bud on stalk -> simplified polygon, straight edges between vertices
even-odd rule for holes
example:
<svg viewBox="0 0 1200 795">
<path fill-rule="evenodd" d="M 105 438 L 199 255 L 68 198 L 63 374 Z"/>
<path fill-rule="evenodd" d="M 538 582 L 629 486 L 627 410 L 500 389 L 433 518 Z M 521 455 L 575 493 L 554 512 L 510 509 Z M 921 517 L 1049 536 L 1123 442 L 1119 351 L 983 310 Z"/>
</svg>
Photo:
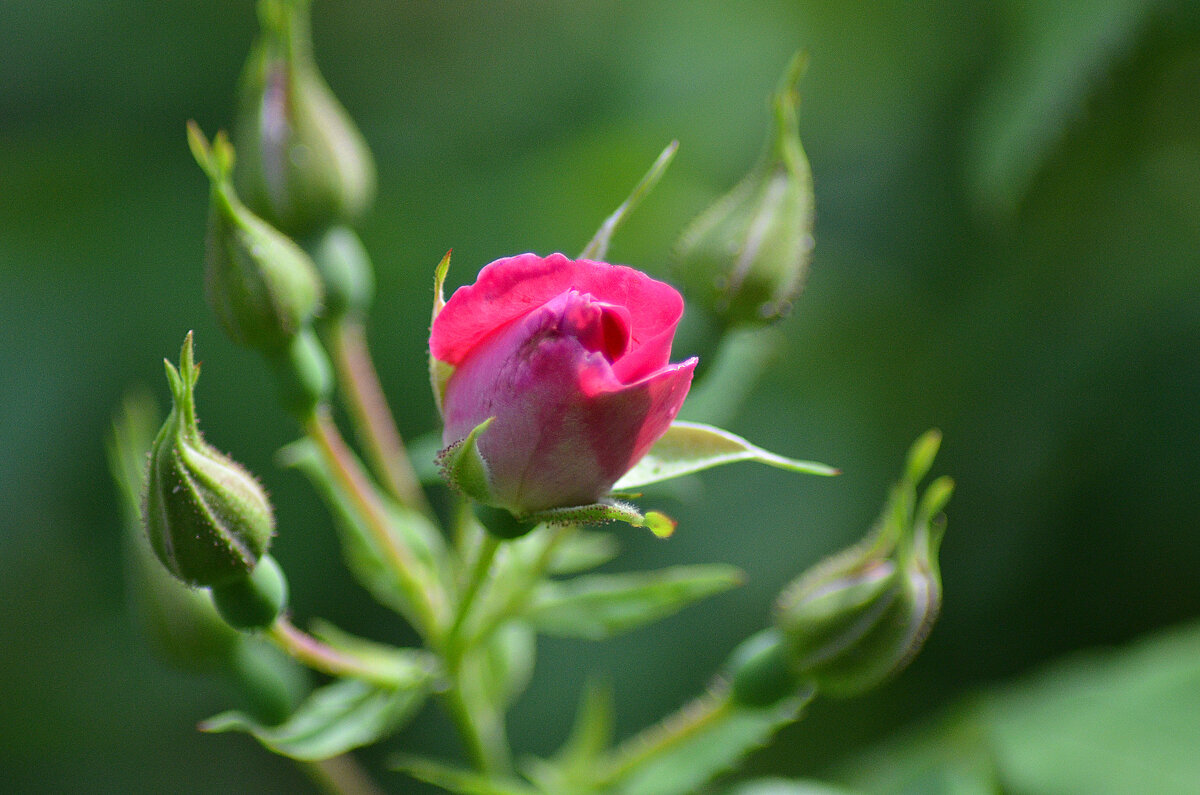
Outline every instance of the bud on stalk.
<svg viewBox="0 0 1200 795">
<path fill-rule="evenodd" d="M 903 668 L 916 655 L 932 627 L 941 605 L 941 582 L 937 556 L 945 525 L 940 513 L 954 488 L 948 477 L 933 481 L 917 504 L 916 486 L 927 472 L 941 437 L 930 431 L 912 447 L 904 478 L 893 490 L 877 530 L 867 540 L 836 555 L 803 574 L 780 595 L 775 622 L 786 643 L 793 670 L 803 678 L 813 681 L 822 692 L 830 695 L 850 696 L 865 692 Z"/>
<path fill-rule="evenodd" d="M 189 144 L 198 163 L 208 175 L 211 183 L 211 203 L 206 245 L 206 290 L 208 299 L 224 330 L 236 342 L 271 356 L 285 349 L 312 317 L 320 302 L 321 285 L 311 260 L 294 242 L 247 209 L 240 201 L 229 180 L 234 158 L 233 148 L 220 132 L 210 146 L 196 125 L 190 122 L 188 129 Z"/>
<path fill-rule="evenodd" d="M 807 60 L 799 53 L 795 55 L 771 99 L 773 122 L 762 157 L 748 175 L 733 189 L 694 220 L 681 236 L 675 252 L 677 275 L 690 299 L 707 308 L 727 326 L 764 324 L 775 321 L 788 312 L 805 279 L 813 245 L 813 198 L 811 170 L 799 139 L 797 85 Z"/>
<path fill-rule="evenodd" d="M 205 442 L 198 427 L 194 402 L 194 389 L 200 369 L 194 362 L 191 332 L 183 345 L 179 370 L 165 361 L 173 402 L 172 410 L 156 437 L 152 446 L 143 504 L 147 534 L 156 556 L 175 577 L 193 586 L 216 586 L 243 579 L 251 573 L 268 546 L 274 530 L 273 511 L 265 492 L 256 479 L 240 465 Z"/>
<path fill-rule="evenodd" d="M 261 33 L 242 73 L 241 106 L 236 129 L 237 147 L 242 156 L 236 176 L 238 190 L 252 210 L 295 239 L 303 239 L 339 222 L 355 219 L 370 204 L 375 192 L 374 162 L 362 137 L 321 76 L 312 58 L 308 0 L 259 0 Z"/>
</svg>

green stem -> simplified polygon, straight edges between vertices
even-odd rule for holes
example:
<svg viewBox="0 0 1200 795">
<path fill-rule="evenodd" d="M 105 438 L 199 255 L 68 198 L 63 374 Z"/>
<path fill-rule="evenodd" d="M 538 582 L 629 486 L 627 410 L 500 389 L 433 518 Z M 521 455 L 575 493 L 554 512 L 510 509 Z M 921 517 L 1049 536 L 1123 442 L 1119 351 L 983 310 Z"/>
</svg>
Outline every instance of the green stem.
<svg viewBox="0 0 1200 795">
<path fill-rule="evenodd" d="M 284 651 L 297 660 L 314 669 L 336 677 L 351 677 L 387 687 L 395 687 L 395 680 L 379 670 L 378 666 L 366 662 L 354 655 L 328 645 L 299 629 L 285 617 L 281 617 L 267 630 L 266 635 Z"/>
<path fill-rule="evenodd" d="M 608 761 L 600 767 L 593 784 L 598 787 L 606 787 L 615 783 L 658 755 L 665 753 L 705 730 L 719 723 L 731 714 L 734 706 L 728 686 L 721 684 L 683 707 L 675 713 L 624 742 L 612 752 Z"/>
<path fill-rule="evenodd" d="M 576 529 L 576 525 L 571 524 L 556 525 L 543 532 L 542 547 L 533 565 L 529 568 L 520 584 L 509 593 L 508 597 L 500 607 L 485 615 L 480 626 L 473 633 L 465 647 L 469 648 L 484 641 L 507 620 L 521 611 L 527 604 L 535 588 L 548 568 L 559 543 Z"/>
<path fill-rule="evenodd" d="M 452 624 L 447 634 L 445 653 L 448 661 L 455 665 L 461 649 L 461 629 L 487 576 L 501 541 L 490 533 L 484 533 L 482 538 L 462 594 L 459 600 Z"/>
<path fill-rule="evenodd" d="M 378 375 L 370 356 L 366 334 L 362 322 L 344 315 L 333 322 L 330 332 L 330 346 L 335 369 L 346 400 L 346 407 L 354 422 L 357 435 L 375 475 L 394 497 L 405 506 L 432 515 L 430 507 L 409 458 L 384 394 Z"/>
<path fill-rule="evenodd" d="M 778 350 L 781 343 L 781 336 L 775 329 L 739 329 L 727 332 L 722 337 L 712 362 L 704 374 L 693 387 L 688 399 L 680 413 L 679 419 L 718 425 L 723 425 L 735 416 Z"/>
<path fill-rule="evenodd" d="M 442 590 L 419 574 L 420 568 L 411 550 L 397 540 L 390 530 L 386 510 L 370 482 L 328 415 L 328 407 L 319 407 L 304 424 L 306 432 L 322 454 L 337 484 L 358 512 L 364 524 L 393 570 L 413 612 L 414 626 L 422 636 L 436 645 L 442 626 L 440 619 L 445 610 Z"/>
<path fill-rule="evenodd" d="M 299 766 L 321 790 L 329 795 L 383 795 L 383 791 L 376 786 L 367 773 L 351 755 L 344 754 L 332 758 L 311 762 L 298 762 Z"/>
<path fill-rule="evenodd" d="M 460 735 L 472 764 L 483 774 L 503 774 L 511 772 L 512 766 L 511 755 L 501 720 L 494 714 L 482 715 L 472 710 L 465 699 L 460 679 L 460 672 L 455 671 L 451 679 L 451 686 L 440 695 L 440 699 Z"/>
</svg>

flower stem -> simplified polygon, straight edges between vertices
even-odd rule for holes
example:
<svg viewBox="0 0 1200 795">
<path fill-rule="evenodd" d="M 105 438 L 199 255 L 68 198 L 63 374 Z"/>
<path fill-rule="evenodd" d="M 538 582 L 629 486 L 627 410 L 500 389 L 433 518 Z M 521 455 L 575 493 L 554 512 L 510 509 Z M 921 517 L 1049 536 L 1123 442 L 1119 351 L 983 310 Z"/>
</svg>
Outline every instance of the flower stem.
<svg viewBox="0 0 1200 795">
<path fill-rule="evenodd" d="M 606 787 L 612 785 L 651 759 L 670 750 L 707 729 L 719 723 L 731 714 L 733 706 L 729 687 L 722 683 L 714 687 L 659 723 L 647 728 L 624 742 L 613 751 L 607 763 L 601 766 L 593 783 L 598 787 Z"/>
<path fill-rule="evenodd" d="M 439 638 L 442 626 L 440 620 L 445 610 L 442 590 L 420 574 L 421 569 L 410 549 L 398 541 L 390 530 L 385 508 L 364 472 L 329 416 L 328 407 L 318 407 L 305 423 L 305 430 L 325 459 L 338 485 L 357 510 L 364 524 L 393 570 L 412 610 L 414 627 L 429 641 Z"/>
<path fill-rule="evenodd" d="M 445 654 L 448 659 L 455 660 L 461 651 L 461 629 L 487 576 L 501 541 L 490 533 L 484 533 L 456 609 L 455 615 L 447 636 Z"/>
<path fill-rule="evenodd" d="M 542 546 L 535 561 L 526 573 L 519 586 L 513 589 L 500 607 L 485 615 L 479 627 L 472 633 L 467 647 L 483 642 L 508 619 L 521 611 L 526 605 L 531 597 L 536 586 L 546 571 L 560 542 L 574 531 L 577 526 L 572 524 L 555 525 L 543 531 Z"/>
<path fill-rule="evenodd" d="M 440 695 L 440 699 L 460 735 L 472 764 L 483 774 L 509 773 L 512 768 L 511 756 L 501 719 L 487 707 L 488 715 L 481 715 L 478 710 L 471 709 L 463 693 L 459 672 L 455 671 L 451 686 Z"/>
<path fill-rule="evenodd" d="M 330 675 L 355 678 L 388 687 L 395 686 L 395 681 L 378 668 L 347 652 L 330 646 L 297 628 L 288 618 L 281 616 L 267 631 L 267 636 L 290 656 L 314 669 Z"/>
<path fill-rule="evenodd" d="M 346 407 L 354 422 L 357 435 L 373 471 L 391 495 L 405 506 L 431 515 L 431 510 L 412 465 L 389 407 L 369 352 L 365 328 L 360 320 L 342 316 L 333 323 L 330 332 L 330 347 L 339 382 L 346 400 Z"/>
<path fill-rule="evenodd" d="M 305 772 L 318 788 L 330 795 L 382 795 L 383 791 L 376 786 L 367 773 L 350 754 L 345 754 L 331 758 L 310 762 L 298 762 L 299 766 Z"/>
</svg>

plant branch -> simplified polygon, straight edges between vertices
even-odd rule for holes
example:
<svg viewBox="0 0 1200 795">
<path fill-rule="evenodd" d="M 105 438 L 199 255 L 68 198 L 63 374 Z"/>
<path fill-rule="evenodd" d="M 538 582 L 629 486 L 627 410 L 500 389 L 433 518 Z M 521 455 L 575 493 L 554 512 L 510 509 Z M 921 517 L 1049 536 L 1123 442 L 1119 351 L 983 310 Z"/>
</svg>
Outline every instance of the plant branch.
<svg viewBox="0 0 1200 795">
<path fill-rule="evenodd" d="M 373 471 L 392 496 L 405 506 L 432 516 L 430 507 L 412 465 L 388 404 L 370 354 L 364 326 L 360 320 L 342 316 L 333 322 L 330 332 L 330 349 L 340 385 L 358 437 Z"/>
<path fill-rule="evenodd" d="M 383 795 L 383 791 L 375 783 L 368 774 L 350 754 L 343 754 L 327 759 L 310 762 L 298 762 L 299 766 L 320 789 L 330 795 Z"/>
<path fill-rule="evenodd" d="M 287 617 L 282 616 L 267 630 L 266 635 L 285 652 L 297 660 L 314 669 L 336 677 L 351 677 L 387 687 L 395 687 L 395 680 L 377 666 L 343 650 L 332 647 L 296 627 Z"/>
<path fill-rule="evenodd" d="M 442 625 L 440 619 L 445 611 L 444 595 L 441 588 L 420 575 L 420 567 L 409 548 L 398 541 L 391 531 L 383 503 L 329 416 L 327 407 L 319 407 L 304 424 L 306 432 L 316 445 L 327 463 L 335 481 L 357 510 L 364 524 L 395 573 L 414 614 L 414 627 L 428 640 L 436 642 L 440 636 Z"/>
</svg>

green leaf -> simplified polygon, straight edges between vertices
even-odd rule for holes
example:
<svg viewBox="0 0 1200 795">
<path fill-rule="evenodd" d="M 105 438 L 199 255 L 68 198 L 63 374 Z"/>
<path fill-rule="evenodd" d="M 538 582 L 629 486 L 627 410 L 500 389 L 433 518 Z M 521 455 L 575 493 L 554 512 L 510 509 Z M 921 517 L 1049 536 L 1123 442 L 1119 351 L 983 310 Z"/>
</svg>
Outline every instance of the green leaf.
<svg viewBox="0 0 1200 795">
<path fill-rule="evenodd" d="M 1126 649 L 1085 654 L 1059 663 L 1015 685 L 1002 687 L 972 698 L 932 724 L 854 759 L 837 777 L 868 792 L 931 791 L 992 794 L 1003 781 L 1004 791 L 1037 793 L 1066 792 L 1113 795 L 1135 792 L 1159 795 L 1194 795 L 1200 776 L 1200 652 L 1200 625 L 1193 625 L 1144 640 Z"/>
<path fill-rule="evenodd" d="M 798 719 L 801 709 L 811 696 L 807 694 L 767 708 L 732 707 L 726 710 L 720 718 L 663 753 L 654 756 L 617 781 L 611 791 L 612 795 L 690 795 L 698 791 L 703 784 L 730 769 L 748 753 L 766 744 L 780 728 Z"/>
<path fill-rule="evenodd" d="M 549 574 L 572 574 L 592 569 L 610 561 L 620 552 L 619 543 L 612 533 L 579 529 L 564 539 L 556 549 L 548 569 Z"/>
<path fill-rule="evenodd" d="M 522 517 L 526 522 L 543 522 L 549 524 L 600 524 L 615 521 L 624 522 L 634 527 L 644 527 L 660 538 L 666 538 L 673 534 L 677 523 L 668 516 L 658 511 L 649 511 L 643 514 L 637 507 L 629 503 L 613 500 L 606 500 L 601 502 L 585 505 L 551 509 Z"/>
<path fill-rule="evenodd" d="M 1142 0 L 1061 0 L 1050 3 L 1017 3 L 1008 5 L 1015 13 L 1015 34 L 1007 58 L 995 71 L 991 84 L 981 95 L 967 147 L 965 176 L 979 203 L 987 209 L 1007 214 L 1017 208 L 1032 181 L 1054 152 L 1072 121 L 1084 113 L 1089 96 L 1102 84 L 1122 57 L 1132 48 L 1156 4 Z"/>
<path fill-rule="evenodd" d="M 740 584 L 743 578 L 739 569 L 723 564 L 669 567 L 658 571 L 602 575 L 588 575 L 565 581 L 547 581 L 540 586 L 526 617 L 539 632 L 550 635 L 598 640 L 607 638 L 663 618 L 702 598 L 722 592 Z"/>
<path fill-rule="evenodd" d="M 662 481 L 683 476 L 721 465 L 742 461 L 752 461 L 795 472 L 827 476 L 839 474 L 840 470 L 817 462 L 797 460 L 777 455 L 756 446 L 739 436 L 715 427 L 698 423 L 676 421 L 643 458 L 613 486 L 613 492 L 624 492 Z"/>
<path fill-rule="evenodd" d="M 356 579 L 380 603 L 406 616 L 410 614 L 405 591 L 372 534 L 360 525 L 357 512 L 342 496 L 311 441 L 303 439 L 281 448 L 277 457 L 283 465 L 296 468 L 306 475 L 333 512 L 346 564 Z M 422 566 L 417 574 L 428 589 L 447 590 L 449 579 L 447 555 L 442 536 L 424 515 L 384 499 L 389 519 L 389 530 L 397 536 L 400 542 L 412 550 L 414 559 Z"/>
<path fill-rule="evenodd" d="M 533 672 L 536 654 L 536 633 L 526 624 L 514 621 L 503 624 L 485 643 L 471 650 L 464 659 L 462 680 L 463 686 L 471 695 L 487 702 L 498 712 L 503 712 L 526 689 Z"/>
<path fill-rule="evenodd" d="M 455 767 L 439 761 L 408 755 L 404 755 L 395 759 L 392 764 L 393 769 L 403 772 L 416 779 L 461 795 L 541 795 L 538 791 L 521 782 L 510 779 L 502 779 Z"/>
<path fill-rule="evenodd" d="M 251 734 L 273 752 L 299 760 L 312 761 L 330 758 L 358 747 L 373 743 L 396 732 L 420 707 L 428 692 L 427 682 L 407 688 L 382 688 L 356 679 L 341 679 L 314 691 L 287 721 L 277 726 L 264 726 L 242 712 L 232 711 L 219 714 L 201 724 L 201 730 L 211 732 L 243 731 Z"/>
<path fill-rule="evenodd" d="M 725 795 L 854 795 L 854 791 L 822 782 L 809 780 L 759 779 L 751 781 L 744 782 L 728 790 Z"/>
</svg>

